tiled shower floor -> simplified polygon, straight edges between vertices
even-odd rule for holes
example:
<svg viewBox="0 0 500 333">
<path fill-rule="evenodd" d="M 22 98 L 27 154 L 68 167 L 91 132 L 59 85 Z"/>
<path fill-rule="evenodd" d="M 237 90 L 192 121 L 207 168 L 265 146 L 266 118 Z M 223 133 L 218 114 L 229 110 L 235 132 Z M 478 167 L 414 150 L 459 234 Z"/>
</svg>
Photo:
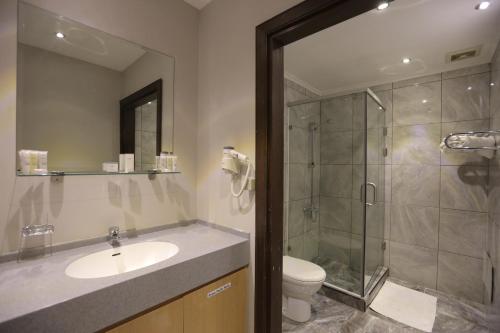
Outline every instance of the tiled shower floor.
<svg viewBox="0 0 500 333">
<path fill-rule="evenodd" d="M 359 294 L 360 290 L 361 283 L 360 278 L 360 273 L 355 271 L 347 265 L 332 260 L 327 258 L 317 257 L 312 261 L 322 267 L 326 272 L 326 282 L 332 284 L 341 288 L 348 291 L 354 292 Z"/>
<path fill-rule="evenodd" d="M 326 297 L 321 291 L 313 297 L 312 317 L 309 322 L 300 324 L 283 317 L 282 326 L 282 332 L 307 333 L 366 333 L 389 333 L 409 332 L 414 333 L 422 331 L 409 327 L 369 310 L 365 313 Z M 434 326 L 433 332 L 440 333 L 493 333 L 486 328 L 486 307 L 481 304 L 457 299 L 432 289 L 415 287 L 409 285 L 401 281 L 390 279 L 392 281 L 437 297 L 437 314 Z"/>
</svg>

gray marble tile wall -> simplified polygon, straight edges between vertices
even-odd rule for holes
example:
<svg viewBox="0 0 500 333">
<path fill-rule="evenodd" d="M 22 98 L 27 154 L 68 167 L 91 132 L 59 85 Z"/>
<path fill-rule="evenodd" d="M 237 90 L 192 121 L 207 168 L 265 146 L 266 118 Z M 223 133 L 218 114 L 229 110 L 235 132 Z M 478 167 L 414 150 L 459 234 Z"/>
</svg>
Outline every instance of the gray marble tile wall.
<svg viewBox="0 0 500 333">
<path fill-rule="evenodd" d="M 319 167 L 321 131 L 319 125 L 319 102 L 298 105 L 289 108 L 285 105 L 285 149 L 284 153 L 285 161 L 285 183 L 284 222 L 284 253 L 299 258 L 310 260 L 318 256 L 319 232 Z M 289 80 L 285 80 L 285 99 L 286 103 L 317 97 L 317 95 L 294 82 Z M 315 161 L 315 168 L 310 164 Z"/>
<path fill-rule="evenodd" d="M 497 153 L 494 159 L 490 160 L 489 167 L 489 188 L 488 217 L 487 246 L 489 255 L 490 255 L 492 264 L 495 270 L 495 287 L 490 294 L 487 287 L 485 294 L 485 303 L 489 304 L 490 312 L 488 318 L 489 325 L 492 332 L 496 331 L 500 326 L 500 229 L 500 155 Z M 490 105 L 491 130 L 500 130 L 500 42 L 492 59 L 491 68 Z M 497 143 L 500 142 L 497 137 Z"/>
<path fill-rule="evenodd" d="M 490 64 L 476 66 L 383 85 L 372 88 L 386 108 L 385 119 L 387 130 L 386 145 L 390 153 L 381 161 L 379 151 L 368 145 L 368 179 L 379 183 L 381 204 L 376 207 L 383 212 L 367 211 L 367 235 L 372 243 L 379 237 L 385 238 L 387 246 L 383 254 L 385 263 L 394 277 L 477 302 L 484 302 L 484 285 L 482 281 L 482 269 L 488 224 L 488 180 L 493 174 L 489 160 L 474 153 L 451 152 L 442 154 L 439 147 L 442 137 L 454 131 L 487 130 L 490 124 L 490 105 L 500 105 L 500 98 L 489 92 L 498 88 L 500 84 L 491 87 L 492 78 L 498 80 L 498 64 L 493 66 L 497 72 L 491 72 Z M 336 97 L 321 104 L 321 134 L 320 231 L 319 256 L 333 255 L 339 260 L 359 268 L 360 242 L 362 215 L 359 201 L 360 169 L 362 148 L 357 143 L 363 134 L 357 114 L 355 95 Z M 381 247 L 367 245 L 367 257 L 377 257 Z M 376 143 L 377 132 L 368 128 L 368 142 Z M 495 166 L 497 176 L 500 163 L 497 158 Z M 499 218 L 490 211 L 490 220 Z"/>
<path fill-rule="evenodd" d="M 392 140 L 391 173 L 385 176 L 391 178 L 390 223 L 385 234 L 390 245 L 385 255 L 392 276 L 477 302 L 483 302 L 484 286 L 482 280 L 483 253 L 485 249 L 488 215 L 488 159 L 473 153 L 450 152 L 442 153 L 439 148 L 442 137 L 453 131 L 487 130 L 489 126 L 490 110 L 490 89 L 491 75 L 489 63 L 459 70 L 392 83 L 392 87 L 373 87 L 377 94 L 392 95 L 392 123 L 388 121 Z"/>
</svg>

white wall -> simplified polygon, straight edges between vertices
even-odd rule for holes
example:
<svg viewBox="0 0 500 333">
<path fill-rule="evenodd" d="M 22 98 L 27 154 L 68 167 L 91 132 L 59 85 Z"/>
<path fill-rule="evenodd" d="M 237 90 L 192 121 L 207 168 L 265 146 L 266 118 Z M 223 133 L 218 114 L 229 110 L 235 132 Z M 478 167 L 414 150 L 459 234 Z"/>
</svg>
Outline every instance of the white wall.
<svg viewBox="0 0 500 333">
<path fill-rule="evenodd" d="M 148 180 L 147 176 L 67 176 L 62 184 L 51 183 L 48 177 L 15 177 L 16 151 L 16 114 L 16 39 L 16 0 L 1 0 L 0 5 L 0 210 L 0 254 L 16 250 L 20 227 L 26 223 L 45 222 L 46 216 L 56 227 L 54 242 L 61 243 L 105 235 L 110 225 L 119 225 L 125 228 L 142 228 L 175 222 L 179 220 L 196 218 L 196 125 L 197 121 L 198 11 L 180 0 L 150 0 L 146 1 L 132 0 L 95 0 L 77 1 L 55 0 L 31 0 L 32 4 L 57 13 L 98 29 L 176 57 L 175 105 L 175 150 L 179 158 L 179 165 L 182 175 L 159 175 L 155 181 Z"/>
<path fill-rule="evenodd" d="M 297 0 L 216 0 L 201 11 L 199 31 L 198 140 L 198 165 L 197 174 L 198 214 L 199 218 L 227 226 L 244 230 L 251 233 L 252 251 L 252 269 L 253 271 L 254 235 L 255 223 L 254 200 L 245 194 L 238 200 L 231 197 L 228 178 L 220 171 L 220 161 L 223 145 L 232 145 L 255 161 L 255 28 L 259 24 L 301 1 Z"/>
</svg>

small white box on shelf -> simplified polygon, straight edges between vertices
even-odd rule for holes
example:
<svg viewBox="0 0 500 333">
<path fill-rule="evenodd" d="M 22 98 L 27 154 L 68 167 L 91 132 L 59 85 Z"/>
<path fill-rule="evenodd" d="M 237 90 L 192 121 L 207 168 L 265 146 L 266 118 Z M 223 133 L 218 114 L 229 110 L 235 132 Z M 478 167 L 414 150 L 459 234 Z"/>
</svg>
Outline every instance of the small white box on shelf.
<svg viewBox="0 0 500 333">
<path fill-rule="evenodd" d="M 119 161 L 119 172 L 129 173 L 130 172 L 134 172 L 135 168 L 135 158 L 134 160 L 135 155 L 133 154 L 120 154 Z"/>
<path fill-rule="evenodd" d="M 117 162 L 104 162 L 102 165 L 103 171 L 106 172 L 118 172 L 119 170 L 119 166 Z"/>
</svg>

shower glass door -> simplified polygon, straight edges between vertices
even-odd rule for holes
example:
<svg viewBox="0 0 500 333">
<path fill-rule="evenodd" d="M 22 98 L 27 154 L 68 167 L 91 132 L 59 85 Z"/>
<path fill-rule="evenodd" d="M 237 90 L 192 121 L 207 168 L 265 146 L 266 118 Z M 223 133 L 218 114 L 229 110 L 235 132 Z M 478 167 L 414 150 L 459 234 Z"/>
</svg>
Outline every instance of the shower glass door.
<svg viewBox="0 0 500 333">
<path fill-rule="evenodd" d="M 369 89 L 364 94 L 366 103 L 365 124 L 365 168 L 364 181 L 360 191 L 364 208 L 363 253 L 363 296 L 368 294 L 370 289 L 376 281 L 384 266 L 384 252 L 385 248 L 384 237 L 385 211 L 385 158 L 387 154 L 385 141 L 387 134 L 387 130 L 385 126 L 385 110 L 377 96 Z"/>
<path fill-rule="evenodd" d="M 364 297 L 370 290 L 383 268 L 385 206 L 384 201 L 385 168 L 384 164 L 385 132 L 385 111 L 375 94 L 367 89 L 360 92 L 337 96 L 300 100 L 288 104 L 286 116 L 285 139 L 286 144 L 285 153 L 284 251 L 287 255 L 316 263 L 326 271 L 326 286 L 357 297 Z"/>
</svg>

